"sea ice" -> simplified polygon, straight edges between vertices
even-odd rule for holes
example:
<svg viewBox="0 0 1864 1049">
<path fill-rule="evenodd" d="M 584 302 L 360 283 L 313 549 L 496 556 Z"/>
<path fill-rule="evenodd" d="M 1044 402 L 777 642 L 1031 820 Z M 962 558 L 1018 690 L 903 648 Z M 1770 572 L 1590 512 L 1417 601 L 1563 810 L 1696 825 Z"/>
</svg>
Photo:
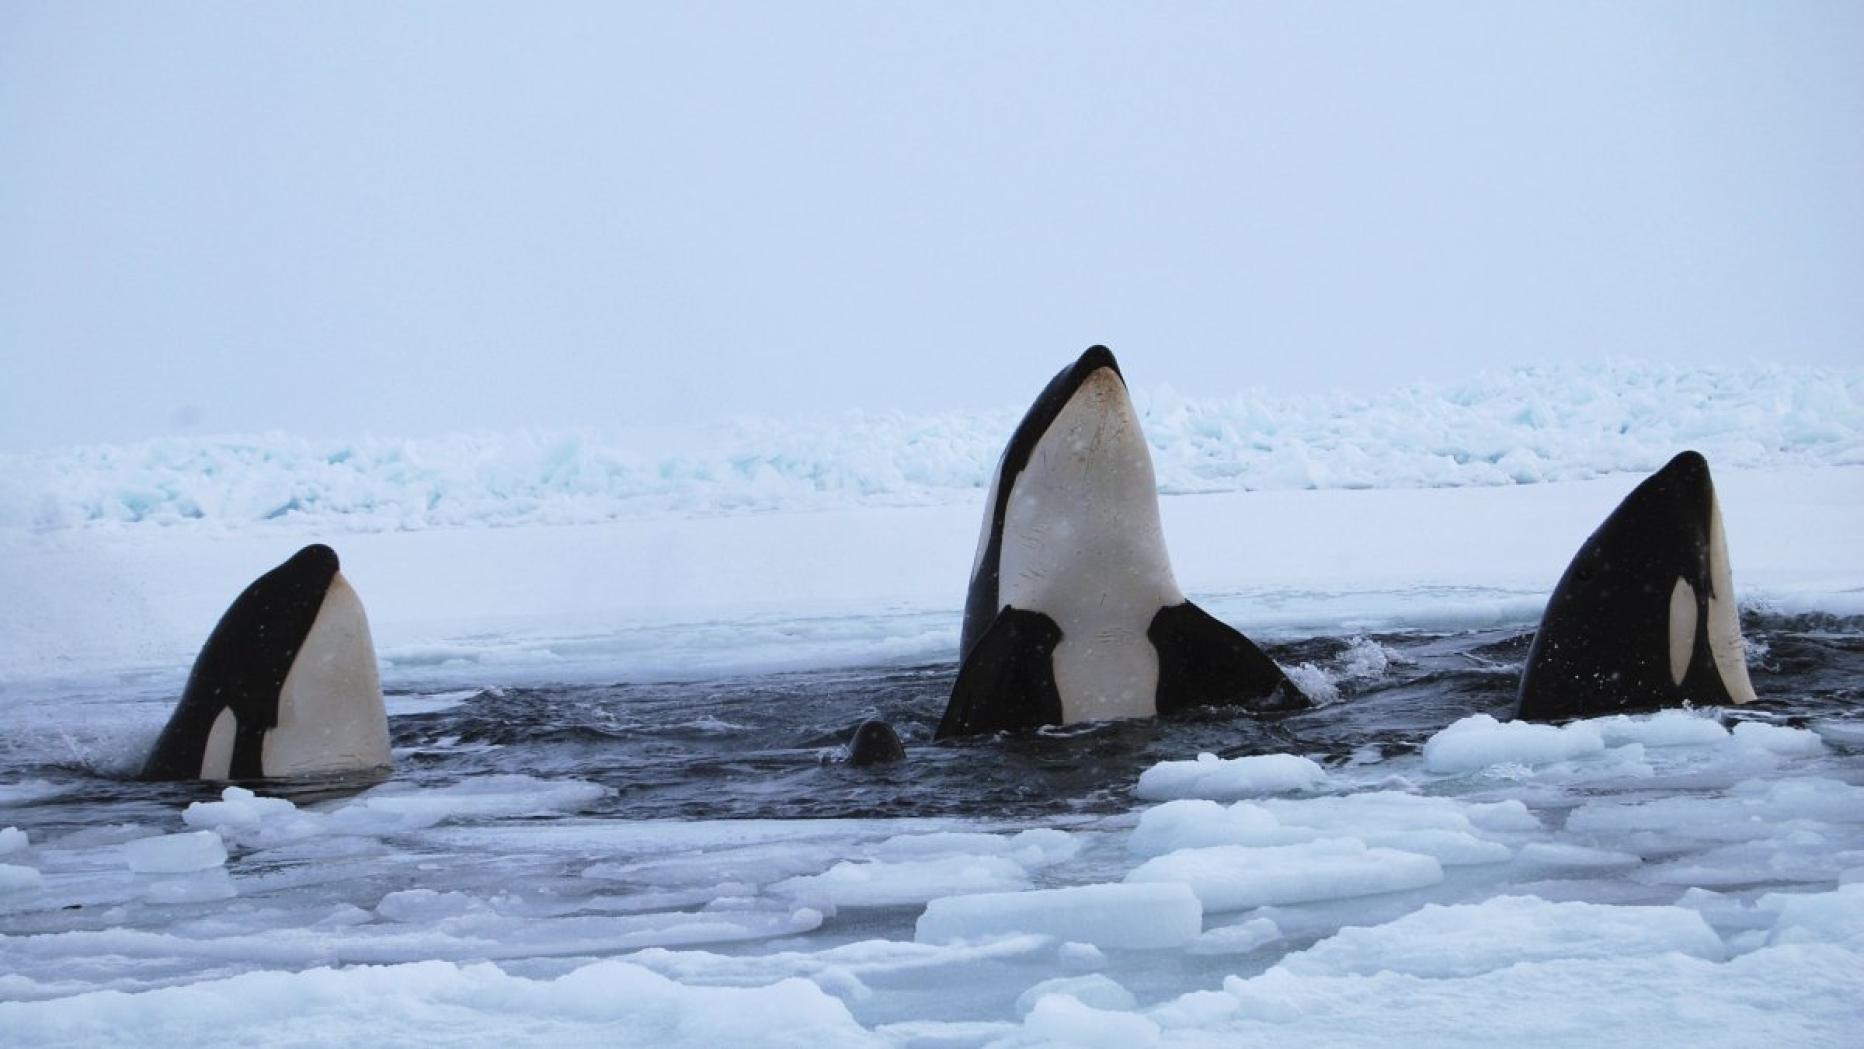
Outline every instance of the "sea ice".
<svg viewBox="0 0 1864 1049">
<path fill-rule="evenodd" d="M 5 855 L 26 849 L 30 843 L 28 833 L 11 826 L 0 829 L 0 855 Z"/>
<path fill-rule="evenodd" d="M 1190 953 L 1204 955 L 1245 954 L 1282 939 L 1283 933 L 1273 920 L 1266 918 L 1253 918 L 1234 925 L 1222 926 L 1205 932 L 1187 948 Z"/>
<path fill-rule="evenodd" d="M 1119 983 L 1103 975 L 1091 974 L 1079 976 L 1050 978 L 1025 990 L 1016 1001 L 1015 1006 L 1018 1016 L 1027 1016 L 1041 999 L 1052 994 L 1064 995 L 1099 1009 L 1129 1011 L 1136 1007 L 1137 1002 L 1132 993 Z"/>
<path fill-rule="evenodd" d="M 225 863 L 228 855 L 225 845 L 219 835 L 211 830 L 136 839 L 125 845 L 125 859 L 131 871 L 144 874 L 184 874 L 216 867 Z"/>
<path fill-rule="evenodd" d="M 1276 816 L 1263 807 L 1250 802 L 1238 802 L 1228 806 L 1207 799 L 1182 799 L 1166 802 L 1145 811 L 1127 840 L 1127 850 L 1135 856 L 1152 857 L 1187 848 L 1234 844 L 1245 845 L 1285 844 L 1308 839 L 1313 835 L 1286 831 Z"/>
<path fill-rule="evenodd" d="M 1522 863 L 1542 866 L 1587 869 L 1605 869 L 1635 866 L 1643 862 L 1638 855 L 1618 851 L 1593 848 L 1573 844 L 1552 842 L 1532 842 L 1522 847 L 1517 856 Z"/>
<path fill-rule="evenodd" d="M 1497 896 L 1473 905 L 1429 905 L 1393 921 L 1370 927 L 1347 927 L 1307 949 L 1285 957 L 1280 966 L 1298 975 L 1370 975 L 1388 971 L 1432 978 L 1473 976 L 1519 963 L 1569 959 L 1625 958 L 1679 952 L 1714 962 L 1727 957 L 1722 942 L 1697 911 L 1674 907 L 1615 906 L 1577 902 L 1553 902 L 1530 896 Z"/>
<path fill-rule="evenodd" d="M 42 875 L 36 868 L 13 864 L 0 864 L 0 892 L 12 892 L 29 890 L 39 888 L 42 883 Z"/>
<path fill-rule="evenodd" d="M 1427 769 L 1440 773 L 1467 773 L 1503 763 L 1516 763 L 1530 766 L 1541 765 L 1604 753 L 1605 742 L 1598 726 L 1584 720 L 1559 727 L 1520 721 L 1502 723 L 1484 713 L 1461 719 L 1432 736 L 1426 743 L 1423 752 Z"/>
<path fill-rule="evenodd" d="M 1310 759 L 1288 754 L 1255 755 L 1225 760 L 1205 752 L 1192 761 L 1167 761 L 1156 764 L 1142 773 L 1134 792 L 1140 799 L 1158 801 L 1192 798 L 1226 801 L 1247 797 L 1318 788 L 1326 781 L 1326 771 Z"/>
<path fill-rule="evenodd" d="M 941 896 L 968 893 L 1012 892 L 1030 887 L 1029 877 L 1020 863 L 1004 856 L 959 855 L 896 862 L 874 861 L 844 861 L 819 874 L 787 878 L 770 885 L 771 891 L 811 903 L 822 902 L 834 906 L 875 907 L 924 903 Z"/>
<path fill-rule="evenodd" d="M 1282 847 L 1222 846 L 1182 850 L 1149 860 L 1127 875 L 1128 884 L 1175 883 L 1189 886 L 1207 911 L 1217 912 L 1400 891 L 1436 884 L 1444 879 L 1440 863 L 1433 857 L 1386 848 L 1369 848 L 1358 839 L 1338 838 Z"/>
<path fill-rule="evenodd" d="M 1158 948 L 1183 946 L 1202 932 L 1202 906 L 1190 889 L 1181 884 L 1095 884 L 1033 891 L 944 897 L 930 902 L 916 924 L 915 939 L 923 943 L 939 943 L 1018 933 L 1034 933 L 1106 948 Z"/>
</svg>

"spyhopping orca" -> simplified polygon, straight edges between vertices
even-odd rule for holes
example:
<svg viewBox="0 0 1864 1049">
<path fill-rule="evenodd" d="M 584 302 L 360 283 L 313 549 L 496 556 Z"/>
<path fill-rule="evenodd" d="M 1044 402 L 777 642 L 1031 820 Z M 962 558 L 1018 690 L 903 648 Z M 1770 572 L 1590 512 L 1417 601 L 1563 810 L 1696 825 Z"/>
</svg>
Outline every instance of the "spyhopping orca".
<svg viewBox="0 0 1864 1049">
<path fill-rule="evenodd" d="M 848 745 L 848 764 L 858 767 L 899 761 L 905 757 L 904 747 L 897 734 L 888 723 L 880 720 L 867 720 L 858 726 Z"/>
<path fill-rule="evenodd" d="M 961 668 L 937 738 L 1072 722 L 1163 714 L 1199 705 L 1239 705 L 1263 712 L 1305 708 L 1309 701 L 1251 641 L 1185 599 L 1174 579 L 1164 543 L 1149 452 L 1115 357 L 1105 346 L 1094 346 L 1049 382 L 1014 432 L 993 477 L 973 566 L 961 638 Z"/>
<path fill-rule="evenodd" d="M 1747 671 L 1720 511 L 1706 461 L 1696 452 L 1686 450 L 1632 491 L 1581 548 L 1552 594 L 1525 664 L 1515 717 L 1534 720 L 1598 715 L 1676 705 L 1688 701 L 1709 706 L 1748 702 L 1756 698 Z"/>
<path fill-rule="evenodd" d="M 369 627 L 358 596 L 340 572 L 337 555 L 326 545 L 311 545 L 256 580 L 237 597 L 208 638 L 193 667 L 180 702 L 144 766 L 147 779 L 240 780 L 354 772 L 389 766 L 391 760 L 385 710 Z"/>
</svg>

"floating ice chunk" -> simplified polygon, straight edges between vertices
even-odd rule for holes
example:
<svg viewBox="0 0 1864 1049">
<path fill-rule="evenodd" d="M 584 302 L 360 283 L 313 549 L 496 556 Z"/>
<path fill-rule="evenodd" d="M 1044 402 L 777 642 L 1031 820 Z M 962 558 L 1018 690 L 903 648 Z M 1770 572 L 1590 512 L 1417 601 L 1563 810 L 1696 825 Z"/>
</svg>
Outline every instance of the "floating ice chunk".
<svg viewBox="0 0 1864 1049">
<path fill-rule="evenodd" d="M 1103 975 L 1092 974 L 1080 976 L 1054 978 L 1042 981 L 1022 993 L 1015 1002 L 1018 1016 L 1027 1016 L 1041 999 L 1049 995 L 1064 995 L 1100 1010 L 1129 1011 L 1137 1008 L 1137 1001 L 1130 991 L 1117 982 Z"/>
<path fill-rule="evenodd" d="M 100 991 L 52 1001 L 6 1003 L 10 1049 L 45 1046 L 200 1045 L 202 1018 L 211 1017 L 210 1045 L 321 1045 L 346 1032 L 365 1032 L 382 1045 L 416 1045 L 461 1040 L 480 1045 L 726 1046 L 779 1044 L 839 1049 L 875 1046 L 876 1040 L 855 1021 L 845 1005 L 808 980 L 792 978 L 755 988 L 685 986 L 627 962 L 608 960 L 585 965 L 550 980 L 513 976 L 488 963 L 461 965 L 439 960 L 397 965 L 258 972 L 134 994 Z"/>
<path fill-rule="evenodd" d="M 209 869 L 224 864 L 227 858 L 225 844 L 218 834 L 212 831 L 194 832 L 143 838 L 129 842 L 125 847 L 126 862 L 132 872 L 147 874 L 180 874 Z"/>
<path fill-rule="evenodd" d="M 1864 950 L 1864 884 L 1842 884 L 1836 891 L 1816 894 L 1771 893 L 1761 897 L 1756 906 L 1759 911 L 1776 913 L 1777 917 L 1767 941 L 1771 945 L 1795 943 L 1836 943 Z"/>
<path fill-rule="evenodd" d="M 238 895 L 238 890 L 225 868 L 213 867 L 180 877 L 161 879 L 150 884 L 145 891 L 145 899 L 154 904 L 181 904 L 213 902 L 232 898 Z"/>
<path fill-rule="evenodd" d="M 1032 828 L 1013 835 L 1009 840 L 1009 855 L 1026 867 L 1046 866 L 1071 860 L 1081 851 L 1081 841 L 1074 835 L 1054 828 Z"/>
<path fill-rule="evenodd" d="M 1864 747 L 1864 721 L 1852 720 L 1828 720 L 1814 722 L 1810 728 L 1828 742 L 1853 747 Z"/>
<path fill-rule="evenodd" d="M 1018 933 L 1032 933 L 1091 944 L 1103 948 L 1158 948 L 1183 946 L 1201 934 L 1203 908 L 1191 890 L 1182 884 L 1097 884 L 1025 892 L 954 896 L 932 900 L 916 923 L 915 940 L 926 944 Z"/>
<path fill-rule="evenodd" d="M 804 900 L 826 902 L 836 906 L 870 907 L 920 904 L 939 897 L 965 893 L 1012 892 L 1030 887 L 1029 876 L 1020 864 L 1006 856 L 955 855 L 897 862 L 873 861 L 843 861 L 820 874 L 787 878 L 772 885 L 771 891 Z"/>
<path fill-rule="evenodd" d="M 1735 798 L 1671 797 L 1644 802 L 1624 801 L 1596 801 L 1587 803 L 1569 815 L 1566 826 L 1569 831 L 1586 834 L 1619 834 L 1653 831 L 1700 840 L 1739 841 L 1769 836 L 1774 829 L 1760 806 Z"/>
<path fill-rule="evenodd" d="M 1441 864 L 1433 857 L 1386 848 L 1368 848 L 1361 840 L 1344 838 L 1320 840 L 1298 845 L 1264 847 L 1226 846 L 1183 850 L 1152 859 L 1126 875 L 1131 884 L 1178 883 L 1189 886 L 1207 911 L 1229 911 L 1264 906 L 1343 898 L 1406 890 L 1439 883 L 1443 878 Z"/>
<path fill-rule="evenodd" d="M 1808 819 L 1834 823 L 1864 823 L 1864 788 L 1836 780 L 1819 778 L 1745 781 L 1731 788 L 1731 794 L 1743 799 L 1758 799 L 1765 804 L 1768 817 L 1773 820 Z"/>
<path fill-rule="evenodd" d="M 1064 994 L 1052 994 L 1037 1001 L 1025 1020 L 1024 1034 L 1040 1043 L 1074 1047 L 1078 1049 L 1134 1049 L 1158 1044 L 1161 1031 L 1155 1022 L 1136 1013 L 1099 1009 Z"/>
<path fill-rule="evenodd" d="M 1097 947 L 1090 943 L 1064 942 L 1057 948 L 1057 960 L 1063 967 L 1079 971 L 1087 971 L 1102 968 L 1107 962 L 1106 955 Z"/>
<path fill-rule="evenodd" d="M 1007 856 L 1026 867 L 1046 866 L 1073 858 L 1080 851 L 1080 841 L 1067 832 L 1051 828 L 1034 828 L 1009 836 L 988 833 L 951 831 L 897 836 L 885 840 L 875 847 L 874 854 L 878 859 L 892 861 L 958 854 Z"/>
<path fill-rule="evenodd" d="M 1512 799 L 1490 803 L 1464 803 L 1462 807 L 1463 812 L 1472 825 L 1482 830 L 1493 832 L 1531 832 L 1541 830 L 1543 825 L 1539 817 L 1533 814 L 1522 801 Z"/>
<path fill-rule="evenodd" d="M 1306 839 L 1312 835 L 1288 833 L 1268 810 L 1249 802 L 1238 802 L 1229 806 L 1205 799 L 1182 799 L 1164 803 L 1144 812 L 1127 841 L 1128 852 L 1141 857 L 1158 856 L 1181 849 L 1231 844 L 1246 845 L 1284 844 Z"/>
<path fill-rule="evenodd" d="M 375 909 L 378 915 L 391 921 L 409 924 L 428 924 L 473 910 L 477 901 L 465 894 L 457 891 L 440 892 L 428 889 L 412 889 L 392 892 L 382 897 Z"/>
<path fill-rule="evenodd" d="M 1164 1029 L 1194 1032 L 1217 1027 L 1237 1014 L 1239 1006 L 1237 998 L 1230 994 L 1218 991 L 1193 991 L 1146 1011 L 1147 1015 Z"/>
<path fill-rule="evenodd" d="M 28 833 L 11 826 L 0 829 L 0 855 L 5 855 L 28 848 L 29 843 Z"/>
<path fill-rule="evenodd" d="M 1325 782 L 1326 775 L 1321 766 L 1309 759 L 1289 754 L 1275 754 L 1223 759 L 1204 752 L 1192 761 L 1167 761 L 1156 764 L 1141 774 L 1135 792 L 1138 798 L 1157 801 L 1190 798 L 1230 801 L 1246 797 L 1317 788 Z"/>
<path fill-rule="evenodd" d="M 1540 866 L 1585 869 L 1604 869 L 1635 866 L 1643 862 L 1640 856 L 1630 853 L 1555 842 L 1533 842 L 1523 846 L 1518 857 L 1524 863 Z"/>
<path fill-rule="evenodd" d="M 1813 756 L 1824 752 L 1825 748 L 1819 735 L 1811 731 L 1753 721 L 1742 721 L 1734 726 L 1733 737 L 1738 746 L 1784 756 Z"/>
<path fill-rule="evenodd" d="M 1226 1017 L 1203 1005 L 1209 1020 L 1196 1031 L 1179 1035 L 1184 1044 L 1248 1046 L 1324 1045 L 1332 1049 L 1374 1049 L 1399 1044 L 1465 1049 L 1521 1045 L 1575 1049 L 1635 1049 L 1640 1046 L 1849 1046 L 1857 1040 L 1857 987 L 1864 986 L 1864 956 L 1832 945 L 1809 944 L 1767 948 L 1720 963 L 1677 952 L 1519 963 L 1466 977 L 1436 978 L 1389 971 L 1365 975 L 1307 975 L 1280 965 L 1252 978 L 1229 977 L 1222 985 L 1237 1007 Z"/>
<path fill-rule="evenodd" d="M 383 829 L 392 830 L 429 826 L 447 819 L 484 819 L 573 812 L 589 805 L 609 793 L 606 787 L 579 780 L 544 780 L 526 775 L 508 774 L 478 778 L 439 788 L 415 788 L 398 785 L 374 789 L 331 815 L 347 829 L 363 829 L 378 821 L 369 817 L 391 817 Z"/>
<path fill-rule="evenodd" d="M 1428 770 L 1440 773 L 1465 773 L 1508 762 L 1534 766 L 1600 754 L 1605 751 L 1605 741 L 1597 725 L 1583 720 L 1559 727 L 1522 721 L 1500 722 L 1485 713 L 1461 719 L 1432 736 L 1422 749 Z"/>
<path fill-rule="evenodd" d="M 222 793 L 222 800 L 217 802 L 194 802 L 183 813 L 183 820 L 188 826 L 203 830 L 226 828 L 241 830 L 253 829 L 269 818 L 275 818 L 296 812 L 296 806 L 284 798 L 259 798 L 253 791 L 235 786 L 227 786 Z"/>
<path fill-rule="evenodd" d="M 1504 844 L 1480 838 L 1465 831 L 1428 828 L 1362 835 L 1362 840 L 1368 845 L 1389 847 L 1434 857 L 1441 864 L 1449 866 L 1479 865 L 1506 862 L 1513 857 L 1513 850 Z"/>
<path fill-rule="evenodd" d="M 1691 746 L 1712 746 L 1724 744 L 1730 739 L 1730 733 L 1711 715 L 1685 710 L 1665 710 L 1642 716 L 1621 715 L 1592 719 L 1588 723 L 1596 727 L 1607 744 L 1614 746 L 1629 743 L 1639 743 L 1648 747 Z"/>
<path fill-rule="evenodd" d="M 1678 952 L 1709 961 L 1723 961 L 1727 952 L 1721 940 L 1698 912 L 1677 907 L 1613 906 L 1579 902 L 1552 902 L 1532 896 L 1500 896 L 1475 904 L 1446 906 L 1433 904 L 1391 922 L 1371 927 L 1346 927 L 1312 947 L 1284 958 L 1280 966 L 1299 975 L 1366 975 L 1388 971 L 1432 978 L 1466 977 L 1522 963 L 1569 959 L 1624 958 Z"/>
<path fill-rule="evenodd" d="M 1253 918 L 1237 924 L 1211 929 L 1203 934 L 1187 948 L 1190 953 L 1204 955 L 1246 954 L 1283 938 L 1283 933 L 1273 920 L 1266 918 Z"/>
<path fill-rule="evenodd" d="M 37 889 L 42 885 L 42 875 L 36 868 L 13 864 L 0 864 L 0 892 L 16 892 Z"/>
</svg>

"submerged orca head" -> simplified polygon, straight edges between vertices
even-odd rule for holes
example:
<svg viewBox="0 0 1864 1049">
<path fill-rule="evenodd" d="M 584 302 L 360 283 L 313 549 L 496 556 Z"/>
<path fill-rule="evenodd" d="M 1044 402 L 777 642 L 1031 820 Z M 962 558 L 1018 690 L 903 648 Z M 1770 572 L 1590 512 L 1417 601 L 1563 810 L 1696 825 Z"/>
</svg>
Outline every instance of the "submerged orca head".
<svg viewBox="0 0 1864 1049">
<path fill-rule="evenodd" d="M 1706 460 L 1694 451 L 1684 451 L 1633 490 L 1580 549 L 1553 592 L 1525 664 L 1515 717 L 1529 719 L 1589 716 L 1693 703 L 1715 706 L 1755 699 L 1747 672 L 1720 510 Z"/>
<path fill-rule="evenodd" d="M 208 638 L 193 667 L 181 700 L 144 767 L 145 779 L 239 780 L 348 773 L 386 767 L 390 759 L 385 711 L 370 630 L 359 598 L 342 574 L 336 553 L 326 545 L 312 544 L 257 579 L 236 598 Z"/>
</svg>

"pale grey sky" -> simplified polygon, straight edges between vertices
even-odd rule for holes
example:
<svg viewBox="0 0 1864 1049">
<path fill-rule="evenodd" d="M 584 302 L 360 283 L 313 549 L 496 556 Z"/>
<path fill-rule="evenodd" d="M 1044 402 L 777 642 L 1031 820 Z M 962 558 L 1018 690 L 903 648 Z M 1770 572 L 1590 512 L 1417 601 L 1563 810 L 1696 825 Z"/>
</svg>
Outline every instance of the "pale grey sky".
<svg viewBox="0 0 1864 1049">
<path fill-rule="evenodd" d="M 1204 394 L 1446 380 L 1491 366 L 1628 356 L 1696 362 L 1858 363 L 1864 352 L 1864 3 L 923 4 L 0 3 L 0 449 L 223 431 L 406 434 L 516 426 L 657 424 L 721 414 L 1017 404 L 1088 343 L 1113 345 L 1133 382 Z"/>
</svg>

